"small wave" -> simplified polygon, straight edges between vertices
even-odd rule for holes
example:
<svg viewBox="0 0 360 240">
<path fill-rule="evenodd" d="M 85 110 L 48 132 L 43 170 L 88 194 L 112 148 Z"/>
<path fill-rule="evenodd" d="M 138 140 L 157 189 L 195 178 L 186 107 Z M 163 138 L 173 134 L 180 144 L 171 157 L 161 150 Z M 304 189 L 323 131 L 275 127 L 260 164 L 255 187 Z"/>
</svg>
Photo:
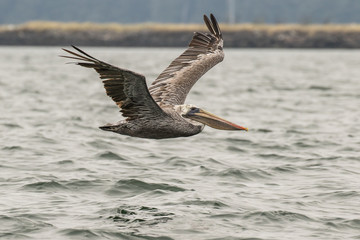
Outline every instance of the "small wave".
<svg viewBox="0 0 360 240">
<path fill-rule="evenodd" d="M 173 240 L 172 238 L 164 236 L 156 236 L 156 234 L 148 234 L 150 235 L 139 234 L 138 231 L 129 229 L 123 229 L 123 233 L 117 230 L 103 229 L 95 229 L 91 230 L 85 229 L 70 228 L 58 231 L 62 235 L 66 236 L 66 239 L 103 239 L 136 240 Z M 28 237 L 24 239 L 29 239 Z"/>
<path fill-rule="evenodd" d="M 180 187 L 174 186 L 164 183 L 149 183 L 135 179 L 127 179 L 125 180 L 119 180 L 116 185 L 118 187 L 124 187 L 134 189 L 155 190 L 159 190 L 157 189 L 171 191 L 175 192 L 184 191 L 185 191 L 185 189 Z"/>
<path fill-rule="evenodd" d="M 74 164 L 74 161 L 70 160 L 60 160 L 62 161 L 58 161 L 57 164 L 62 165 L 63 165 L 72 164 L 70 165 Z"/>
<path fill-rule="evenodd" d="M 249 145 L 253 143 L 251 140 L 238 138 L 226 138 L 226 141 L 230 142 L 239 143 L 243 145 Z"/>
<path fill-rule="evenodd" d="M 240 214 L 238 213 L 222 213 L 220 214 L 214 214 L 209 217 L 211 218 L 215 218 L 226 219 L 239 218 Z"/>
<path fill-rule="evenodd" d="M 100 149 L 101 150 L 109 148 L 109 145 L 112 145 L 112 142 L 105 141 L 101 139 L 96 139 L 91 141 L 90 141 L 86 143 L 88 145 L 96 149 Z"/>
<path fill-rule="evenodd" d="M 44 144 L 57 144 L 59 143 L 58 139 L 53 138 L 46 136 L 44 135 L 46 134 L 41 133 L 37 133 L 37 135 L 33 137 L 34 142 L 35 141 L 38 141 Z"/>
<path fill-rule="evenodd" d="M 51 191 L 58 190 L 63 190 L 68 188 L 65 186 L 55 181 L 50 181 L 48 182 L 38 182 L 24 185 L 23 188 L 23 189 L 32 190 L 53 190 Z"/>
<path fill-rule="evenodd" d="M 126 158 L 119 155 L 111 151 L 108 151 L 101 153 L 96 156 L 98 158 L 104 159 L 115 160 L 126 160 Z"/>
<path fill-rule="evenodd" d="M 256 169 L 258 170 L 243 170 L 232 168 L 231 168 L 219 172 L 217 175 L 223 177 L 234 177 L 239 178 L 245 180 L 258 179 L 262 179 L 270 177 L 271 175 L 270 173 L 262 170 Z"/>
<path fill-rule="evenodd" d="M 309 158 L 305 159 L 308 161 L 325 161 L 338 160 L 343 158 L 340 156 L 329 156 L 327 157 L 321 157 Z"/>
<path fill-rule="evenodd" d="M 247 87 L 246 92 L 255 93 L 259 91 L 255 88 L 248 88 Z"/>
<path fill-rule="evenodd" d="M 110 231 L 106 230 L 104 231 L 97 231 L 97 233 L 103 237 L 100 239 L 116 239 L 123 240 L 121 239 L 132 240 L 173 240 L 172 238 L 164 236 L 157 236 L 153 234 L 150 234 L 150 237 L 149 235 L 139 234 L 135 231 L 129 233 L 116 231 Z"/>
<path fill-rule="evenodd" d="M 250 238 L 244 237 L 231 237 L 225 236 L 227 237 L 216 238 L 212 238 L 208 240 L 265 240 L 262 238 L 258 238 L 248 237 Z"/>
<path fill-rule="evenodd" d="M 225 165 L 220 161 L 213 158 L 208 158 L 206 161 L 206 163 L 210 163 L 208 164 L 213 166 L 215 165 L 222 166 Z"/>
<path fill-rule="evenodd" d="M 313 90 L 328 91 L 333 89 L 331 87 L 323 86 L 316 85 L 311 85 L 308 89 Z"/>
<path fill-rule="evenodd" d="M 44 222 L 36 218 L 21 216 L 16 216 L 12 217 L 4 215 L 0 215 L 1 229 L 5 228 L 8 232 L 4 232 L 2 236 L 0 232 L 0 237 L 4 236 L 9 237 L 5 239 L 10 239 L 10 236 L 17 236 L 35 231 L 42 229 L 53 227 L 53 225 Z"/>
<path fill-rule="evenodd" d="M 351 199 L 355 199 L 360 197 L 360 193 L 356 191 L 332 191 L 334 192 L 322 193 L 318 195 L 324 197 L 326 197 L 330 199 L 338 198 L 343 200 L 348 198 Z"/>
<path fill-rule="evenodd" d="M 353 229 L 357 230 L 360 229 L 360 219 L 355 219 L 347 220 L 343 218 L 339 217 L 335 218 L 325 219 L 322 219 L 322 222 L 324 222 L 324 224 L 333 228 L 345 230 L 343 229 Z"/>
<path fill-rule="evenodd" d="M 245 219 L 251 219 L 258 222 L 280 222 L 295 221 L 299 220 L 304 221 L 315 221 L 306 215 L 292 212 L 280 210 L 277 211 L 258 211 L 249 213 L 245 215 L 244 216 Z"/>
<path fill-rule="evenodd" d="M 296 142 L 294 145 L 301 148 L 313 148 L 317 146 L 314 144 L 306 143 L 303 141 L 298 141 L 300 142 Z"/>
<path fill-rule="evenodd" d="M 78 191 L 79 190 L 81 190 L 92 191 L 98 187 L 103 188 L 104 184 L 105 184 L 104 181 L 100 180 L 72 180 L 65 184 L 66 188 Z"/>
<path fill-rule="evenodd" d="M 287 87 L 273 86 L 274 89 L 281 91 L 297 91 L 298 89 L 294 87 Z"/>
<path fill-rule="evenodd" d="M 349 227 L 356 229 L 360 229 L 360 219 L 354 219 L 350 220 L 347 220 L 342 223 Z"/>
<path fill-rule="evenodd" d="M 187 159 L 179 157 L 173 157 L 166 159 L 164 162 L 164 164 L 177 167 L 191 167 L 196 166 L 199 164 L 195 161 L 190 160 L 192 159 Z"/>
<path fill-rule="evenodd" d="M 267 154 L 257 154 L 256 156 L 267 159 L 286 159 L 291 158 L 283 155 L 273 153 L 269 153 Z"/>
<path fill-rule="evenodd" d="M 155 225 L 160 223 L 164 223 L 172 219 L 173 213 L 167 212 L 163 212 L 159 211 L 159 209 L 151 207 L 143 206 L 120 206 L 116 211 L 116 215 L 107 217 L 117 223 L 120 223 L 120 227 L 132 228 L 133 227 L 139 227 L 139 225 Z"/>
<path fill-rule="evenodd" d="M 214 200 L 192 200 L 190 201 L 186 201 L 182 204 L 187 205 L 193 205 L 204 206 L 208 206 L 212 207 L 216 209 L 221 209 L 219 208 L 227 207 L 228 205 L 220 201 Z"/>
<path fill-rule="evenodd" d="M 15 123 L 6 123 L 2 124 L 2 125 L 8 128 L 24 128 L 19 125 Z"/>
<path fill-rule="evenodd" d="M 227 147 L 227 150 L 231 150 L 230 151 L 242 153 L 247 152 L 246 150 L 239 147 L 231 146 Z"/>
<path fill-rule="evenodd" d="M 70 119 L 74 121 L 81 121 L 79 122 L 83 121 L 83 118 L 80 116 L 71 116 Z"/>
<path fill-rule="evenodd" d="M 290 173 L 297 172 L 298 170 L 298 169 L 292 166 L 288 165 L 283 165 L 285 166 L 279 166 L 271 168 L 273 171 L 277 172 L 286 173 Z"/>
<path fill-rule="evenodd" d="M 143 193 L 148 191 L 161 190 L 166 191 L 177 192 L 186 191 L 186 189 L 164 183 L 148 183 L 140 180 L 134 179 L 122 179 L 124 180 L 119 180 L 115 185 L 108 190 L 106 192 L 111 195 L 119 195 L 117 194 L 124 195 L 135 195 Z"/>
<path fill-rule="evenodd" d="M 292 128 L 290 129 L 286 129 L 286 133 L 290 134 L 303 135 L 303 134 L 308 135 L 309 133 L 310 132 L 300 130 L 298 129 Z"/>
<path fill-rule="evenodd" d="M 212 169 L 210 169 L 204 166 L 201 166 L 202 174 L 202 175 L 209 176 L 230 177 L 248 181 L 255 179 L 266 179 L 272 176 L 272 174 L 268 171 L 266 171 L 258 169 L 247 169 L 229 168 L 220 171 Z"/>
<path fill-rule="evenodd" d="M 3 239 L 31 239 L 31 237 L 24 234 L 16 233 L 0 233 L 0 238 Z"/>
<path fill-rule="evenodd" d="M 59 233 L 63 235 L 78 239 L 82 238 L 85 239 L 99 239 L 100 236 L 93 231 L 86 229 L 64 229 L 59 231 Z"/>
<path fill-rule="evenodd" d="M 262 133 L 269 133 L 274 132 L 270 129 L 265 129 L 259 128 L 261 129 L 257 129 L 256 131 Z"/>
<path fill-rule="evenodd" d="M 13 146 L 6 146 L 2 148 L 2 150 L 9 151 L 18 151 L 24 149 L 20 146 L 15 145 Z"/>
<path fill-rule="evenodd" d="M 130 234 L 131 238 L 127 238 L 125 239 L 143 240 L 141 239 L 148 240 L 174 240 L 173 238 L 165 236 L 152 236 L 140 234 L 136 234 L 132 233 L 134 234 Z"/>
</svg>

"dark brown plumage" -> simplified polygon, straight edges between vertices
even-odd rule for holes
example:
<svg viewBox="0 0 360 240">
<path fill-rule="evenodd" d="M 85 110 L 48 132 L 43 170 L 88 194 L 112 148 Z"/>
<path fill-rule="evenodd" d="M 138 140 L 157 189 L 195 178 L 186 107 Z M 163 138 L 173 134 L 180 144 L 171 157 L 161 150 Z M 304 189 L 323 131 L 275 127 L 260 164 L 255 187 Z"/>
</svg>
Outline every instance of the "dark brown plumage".
<svg viewBox="0 0 360 240">
<path fill-rule="evenodd" d="M 91 68 L 98 72 L 102 80 L 107 94 L 119 107 L 125 119 L 115 124 L 109 124 L 100 128 L 104 130 L 137 137 L 150 138 L 166 138 L 186 136 L 190 136 L 201 132 L 205 124 L 218 129 L 235 130 L 248 130 L 245 128 L 238 126 L 189 104 L 184 104 L 187 95 L 191 88 L 201 76 L 218 63 L 222 61 L 224 57 L 223 48 L 223 41 L 221 32 L 215 17 L 211 14 L 210 19 L 204 15 L 204 21 L 210 32 L 211 33 L 203 33 L 195 32 L 187 50 L 172 62 L 159 76 L 148 89 L 143 75 L 125 69 L 119 68 L 99 60 L 91 56 L 75 46 L 72 47 L 79 53 L 64 49 L 71 56 L 61 56 L 72 59 L 79 60 L 76 64 L 84 67 Z"/>
</svg>

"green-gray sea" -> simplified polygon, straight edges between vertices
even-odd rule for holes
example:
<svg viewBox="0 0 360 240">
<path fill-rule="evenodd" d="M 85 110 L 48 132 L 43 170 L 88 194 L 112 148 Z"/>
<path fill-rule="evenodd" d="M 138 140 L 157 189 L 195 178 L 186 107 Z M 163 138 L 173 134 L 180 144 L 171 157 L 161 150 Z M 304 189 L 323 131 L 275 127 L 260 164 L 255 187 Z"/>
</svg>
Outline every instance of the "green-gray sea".
<svg viewBox="0 0 360 240">
<path fill-rule="evenodd" d="M 97 127 L 122 119 L 119 110 L 106 93 L 95 71 L 64 63 L 69 61 L 57 56 L 62 54 L 60 47 L 4 47 L 0 48 L 0 239 L 141 239 L 248 240 L 360 239 L 360 50 L 335 50 L 225 49 L 225 60 L 203 76 L 190 93 L 186 101 L 238 124 L 249 128 L 248 132 L 220 131 L 206 127 L 201 134 L 187 138 L 156 140 L 134 138 L 103 131 Z M 149 83 L 185 49 L 129 48 L 82 48 L 90 54 L 109 63 L 144 74 Z"/>
</svg>

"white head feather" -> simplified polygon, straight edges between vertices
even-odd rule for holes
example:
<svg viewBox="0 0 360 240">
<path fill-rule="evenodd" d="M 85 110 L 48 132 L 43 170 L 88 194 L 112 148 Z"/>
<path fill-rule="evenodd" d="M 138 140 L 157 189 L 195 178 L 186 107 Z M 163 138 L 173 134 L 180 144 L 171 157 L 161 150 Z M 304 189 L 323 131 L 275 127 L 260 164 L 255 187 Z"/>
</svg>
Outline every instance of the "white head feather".
<svg viewBox="0 0 360 240">
<path fill-rule="evenodd" d="M 192 108 L 198 108 L 198 107 L 192 104 L 184 104 L 180 105 L 176 105 L 174 106 L 174 110 L 180 114 L 182 117 L 182 115 L 186 115 Z"/>
</svg>

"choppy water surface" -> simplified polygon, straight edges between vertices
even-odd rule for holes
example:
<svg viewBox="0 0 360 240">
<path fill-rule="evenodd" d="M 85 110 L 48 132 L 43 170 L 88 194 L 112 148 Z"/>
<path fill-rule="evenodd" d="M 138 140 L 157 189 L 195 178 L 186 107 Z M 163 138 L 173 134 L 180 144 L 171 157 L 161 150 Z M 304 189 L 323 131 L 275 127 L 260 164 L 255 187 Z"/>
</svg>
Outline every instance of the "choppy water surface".
<svg viewBox="0 0 360 240">
<path fill-rule="evenodd" d="M 232 132 L 220 131 L 206 127 L 203 133 L 193 137 L 163 140 L 138 139 L 102 131 L 97 127 L 108 122 L 117 122 L 121 116 L 117 108 L 107 96 L 95 72 L 72 65 L 63 64 L 68 60 L 57 57 L 62 54 L 59 48 L 24 48 L 0 47 L 0 238 L 9 239 L 238 239 L 360 239 L 360 158 L 359 153 L 360 107 L 360 52 L 352 50 L 226 50 L 226 60 L 214 68 L 196 84 L 186 101 L 249 128 L 249 132 Z M 90 53 L 106 61 L 145 74 L 150 83 L 183 49 L 150 49 L 84 48 Z"/>
</svg>

